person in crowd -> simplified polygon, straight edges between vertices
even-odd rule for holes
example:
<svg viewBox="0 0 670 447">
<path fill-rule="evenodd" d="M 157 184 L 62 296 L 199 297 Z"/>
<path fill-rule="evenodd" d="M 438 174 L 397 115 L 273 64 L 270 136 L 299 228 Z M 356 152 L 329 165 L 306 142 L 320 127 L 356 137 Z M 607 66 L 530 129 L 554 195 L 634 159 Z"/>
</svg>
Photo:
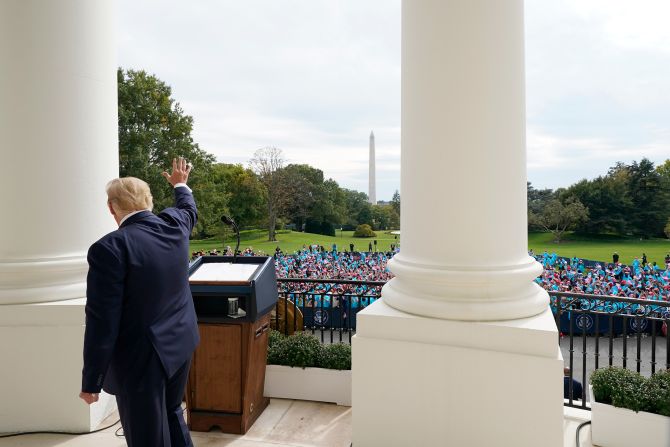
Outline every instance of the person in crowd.
<svg viewBox="0 0 670 447">
<path fill-rule="evenodd" d="M 191 190 L 186 184 L 191 168 L 183 158 L 173 160 L 172 174 L 162 173 L 174 189 L 175 205 L 156 215 L 152 213 L 152 197 L 148 185 L 140 179 L 129 177 L 111 180 L 107 185 L 108 207 L 119 228 L 103 237 L 92 245 L 88 252 L 89 269 L 87 279 L 86 325 L 83 352 L 82 384 L 80 398 L 88 404 L 96 402 L 102 389 L 115 396 L 127 444 L 132 447 L 149 446 L 185 447 L 193 445 L 183 416 L 182 403 L 192 355 L 199 342 L 197 321 L 188 281 L 189 236 L 196 223 L 197 211 Z"/>
<path fill-rule="evenodd" d="M 572 400 L 582 400 L 583 394 L 583 389 L 582 384 L 571 376 L 571 371 L 569 367 L 564 367 L 564 399 L 570 399 L 572 395 Z M 572 383 L 572 394 L 570 394 L 570 386 Z"/>
<path fill-rule="evenodd" d="M 629 267 L 620 263 L 609 265 L 593 262 L 587 267 L 585 260 L 579 260 L 576 267 L 571 266 L 564 258 L 559 258 L 554 254 L 550 254 L 546 253 L 536 258 L 545 266 L 542 275 L 535 279 L 537 283 L 548 291 L 557 291 L 637 298 L 641 299 L 670 301 L 670 267 L 664 270 L 647 265 L 643 268 L 638 261 Z"/>
<path fill-rule="evenodd" d="M 617 252 L 614 252 L 612 258 L 612 263 L 616 265 L 619 261 L 619 256 Z"/>
</svg>

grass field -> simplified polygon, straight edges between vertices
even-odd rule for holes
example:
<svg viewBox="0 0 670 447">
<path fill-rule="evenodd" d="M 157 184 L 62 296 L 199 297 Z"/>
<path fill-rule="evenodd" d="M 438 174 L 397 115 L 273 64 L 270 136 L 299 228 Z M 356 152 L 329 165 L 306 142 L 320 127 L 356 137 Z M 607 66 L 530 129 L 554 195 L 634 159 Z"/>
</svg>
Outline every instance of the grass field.
<svg viewBox="0 0 670 447">
<path fill-rule="evenodd" d="M 636 256 L 641 257 L 643 252 L 647 254 L 649 263 L 655 261 L 663 267 L 665 254 L 670 252 L 670 239 L 637 240 L 611 236 L 585 237 L 568 233 L 564 237 L 564 241 L 559 244 L 554 243 L 552 235 L 548 233 L 529 233 L 529 246 L 539 255 L 545 250 L 569 257 L 576 256 L 582 258 L 611 262 L 613 252 L 619 252 L 621 262 L 629 264 Z M 334 243 L 341 252 L 352 242 L 355 246 L 355 250 L 367 251 L 369 242 L 377 239 L 377 251 L 386 251 L 390 249 L 390 245 L 399 242 L 392 233 L 378 230 L 376 238 L 353 238 L 353 231 L 337 231 L 337 236 L 333 237 L 314 234 L 288 231 L 282 231 L 277 234 L 278 242 L 267 242 L 267 231 L 259 230 L 247 230 L 241 232 L 241 248 L 252 247 L 256 250 L 261 250 L 267 254 L 273 254 L 277 245 L 286 253 L 291 253 L 306 245 L 315 244 L 322 245 L 330 250 Z M 221 249 L 224 245 L 235 245 L 233 238 L 226 239 L 225 244 L 215 238 L 191 241 L 191 251 L 204 250 L 215 248 Z"/>
<path fill-rule="evenodd" d="M 322 245 L 328 250 L 332 249 L 332 245 L 336 243 L 338 251 L 349 250 L 349 244 L 353 242 L 355 251 L 368 251 L 369 243 L 377 239 L 377 251 L 389 251 L 391 244 L 397 244 L 396 236 L 385 231 L 376 231 L 377 237 L 371 238 L 353 238 L 353 231 L 336 231 L 336 237 L 289 231 L 281 231 L 276 234 L 277 242 L 267 242 L 267 231 L 257 230 L 246 230 L 241 232 L 240 250 L 251 246 L 255 250 L 261 250 L 267 254 L 273 254 L 277 245 L 286 253 L 291 253 L 301 248 L 305 245 L 315 244 Z M 232 238 L 227 238 L 224 243 L 216 239 L 197 240 L 191 241 L 191 251 L 206 250 L 214 248 L 220 249 L 225 245 L 229 245 L 234 248 L 236 241 Z"/>
<path fill-rule="evenodd" d="M 670 239 L 660 239 L 642 240 L 609 236 L 586 237 L 573 234 L 567 234 L 564 241 L 559 244 L 554 243 L 552 235 L 548 233 L 529 233 L 529 248 L 533 249 L 536 254 L 541 254 L 545 249 L 550 252 L 554 252 L 561 256 L 571 257 L 576 256 L 580 258 L 611 262 L 613 253 L 618 252 L 621 263 L 630 264 L 636 256 L 641 258 L 642 253 L 646 253 L 649 263 L 656 261 L 662 268 L 664 264 L 664 256 L 670 252 Z"/>
</svg>

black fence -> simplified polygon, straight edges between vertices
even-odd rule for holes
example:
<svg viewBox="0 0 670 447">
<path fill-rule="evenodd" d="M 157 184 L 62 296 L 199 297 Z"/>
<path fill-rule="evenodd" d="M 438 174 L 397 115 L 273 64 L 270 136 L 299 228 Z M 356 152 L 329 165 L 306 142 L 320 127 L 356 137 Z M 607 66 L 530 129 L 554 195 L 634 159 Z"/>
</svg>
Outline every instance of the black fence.
<svg viewBox="0 0 670 447">
<path fill-rule="evenodd" d="M 551 307 L 560 332 L 559 345 L 563 353 L 565 364 L 571 369 L 567 380 L 566 405 L 581 408 L 588 409 L 587 402 L 588 378 L 595 369 L 610 366 L 616 366 L 634 370 L 644 375 L 649 376 L 658 370 L 670 368 L 670 335 L 667 330 L 670 319 L 670 302 L 561 292 L 551 292 Z M 583 384 L 581 396 L 573 391 L 574 379 Z"/>
<path fill-rule="evenodd" d="M 551 306 L 559 333 L 559 346 L 563 354 L 564 363 L 570 370 L 567 381 L 566 406 L 588 409 L 587 400 L 589 376 L 596 369 L 609 366 L 616 366 L 633 370 L 648 376 L 659 370 L 670 368 L 670 334 L 668 330 L 670 319 L 670 302 L 562 292 L 550 292 Z M 279 301 L 273 313 L 273 327 L 287 335 L 297 331 L 310 332 L 326 343 L 342 342 L 349 343 L 356 330 L 356 319 L 358 312 L 380 298 L 383 281 L 364 281 L 278 278 Z M 579 381 L 582 386 L 581 394 L 576 391 L 573 380 Z"/>
<path fill-rule="evenodd" d="M 384 281 L 355 281 L 351 280 L 278 278 L 279 301 L 273 314 L 273 327 L 287 335 L 297 331 L 308 331 L 320 338 L 322 342 L 341 342 L 350 343 L 356 328 L 356 314 L 379 298 Z"/>
</svg>

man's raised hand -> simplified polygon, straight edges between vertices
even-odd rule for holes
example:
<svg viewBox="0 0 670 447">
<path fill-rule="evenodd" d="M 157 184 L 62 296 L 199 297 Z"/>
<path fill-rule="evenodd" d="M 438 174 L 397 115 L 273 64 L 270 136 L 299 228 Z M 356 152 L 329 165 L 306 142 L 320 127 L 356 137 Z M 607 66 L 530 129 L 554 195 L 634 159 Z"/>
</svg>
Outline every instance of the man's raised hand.
<svg viewBox="0 0 670 447">
<path fill-rule="evenodd" d="M 186 161 L 183 157 L 173 158 L 172 169 L 173 167 L 171 175 L 166 171 L 162 172 L 162 174 L 173 187 L 179 183 L 187 183 L 188 178 L 192 168 L 191 164 L 186 162 Z"/>
</svg>

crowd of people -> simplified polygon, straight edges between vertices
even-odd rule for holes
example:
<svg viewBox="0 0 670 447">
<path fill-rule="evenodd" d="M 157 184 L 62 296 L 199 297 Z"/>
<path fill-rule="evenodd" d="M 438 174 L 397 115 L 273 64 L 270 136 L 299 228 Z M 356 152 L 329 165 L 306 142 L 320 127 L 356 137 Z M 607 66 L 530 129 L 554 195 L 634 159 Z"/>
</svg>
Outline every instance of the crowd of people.
<svg viewBox="0 0 670 447">
<path fill-rule="evenodd" d="M 615 253 L 611 263 L 590 261 L 584 259 L 559 257 L 556 253 L 545 252 L 538 255 L 531 253 L 543 266 L 543 273 L 535 281 L 549 292 L 555 291 L 626 297 L 641 299 L 670 301 L 670 253 L 666 257 L 664 266 L 647 262 L 646 254 L 634 259 L 629 266 L 619 262 L 619 255 Z M 394 276 L 386 264 L 400 249 L 394 246 L 392 251 L 373 251 L 361 252 L 350 250 L 339 251 L 334 243 L 329 249 L 319 245 L 304 246 L 299 250 L 290 254 L 285 253 L 277 246 L 274 255 L 277 278 L 344 280 L 366 282 L 386 282 Z M 381 287 L 362 284 L 332 283 L 308 283 L 292 282 L 282 283 L 281 287 L 303 305 L 301 295 L 310 296 L 304 304 L 316 306 L 338 306 L 338 296 L 365 296 L 377 298 Z M 222 251 L 216 250 L 193 252 L 193 257 L 205 255 L 233 255 L 233 248 L 227 247 Z M 237 254 L 243 256 L 266 255 L 249 247 Z M 368 304 L 359 302 L 356 298 L 355 306 Z"/>
<path fill-rule="evenodd" d="M 640 299 L 670 301 L 670 254 L 665 257 L 665 266 L 661 267 L 655 263 L 648 263 L 646 255 L 634 259 L 630 265 L 625 265 L 620 262 L 618 254 L 614 254 L 612 263 L 598 262 L 589 262 L 575 257 L 571 258 L 560 257 L 555 253 L 545 252 L 534 257 L 544 266 L 543 274 L 537 278 L 536 282 L 549 292 L 556 291 L 625 297 Z"/>
</svg>

